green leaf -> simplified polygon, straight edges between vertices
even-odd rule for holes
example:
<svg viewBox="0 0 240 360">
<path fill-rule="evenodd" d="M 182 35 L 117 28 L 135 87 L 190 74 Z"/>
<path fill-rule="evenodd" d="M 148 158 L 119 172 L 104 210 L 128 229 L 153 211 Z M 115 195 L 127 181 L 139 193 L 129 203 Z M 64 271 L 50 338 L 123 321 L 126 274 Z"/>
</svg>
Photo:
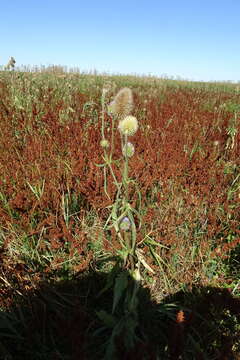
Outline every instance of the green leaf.
<svg viewBox="0 0 240 360">
<path fill-rule="evenodd" d="M 123 271 L 125 272 L 121 272 L 117 277 L 115 281 L 114 291 L 114 295 L 112 312 L 113 314 L 119 301 L 128 285 L 128 276 L 127 272 Z"/>
<path fill-rule="evenodd" d="M 97 311 L 96 313 L 99 319 L 103 322 L 106 327 L 110 328 L 114 328 L 116 324 L 116 319 L 113 315 L 108 313 L 104 310 L 99 310 L 101 311 Z"/>
<path fill-rule="evenodd" d="M 146 236 L 148 237 L 147 241 L 146 239 L 145 242 L 147 244 L 156 246 L 167 249 L 168 250 L 169 250 L 169 246 L 166 246 L 162 244 L 159 242 L 157 242 L 149 237 L 150 236 Z"/>
<path fill-rule="evenodd" d="M 105 163 L 101 164 L 97 164 L 95 163 L 93 164 L 97 167 L 105 167 L 107 165 Z"/>
<path fill-rule="evenodd" d="M 126 329 L 124 340 L 126 348 L 126 349 L 130 349 L 129 350 L 133 348 L 137 340 L 136 329 L 138 325 L 138 321 L 136 317 L 131 314 L 132 315 L 128 315 L 128 316 L 125 323 L 127 324 Z"/>
<path fill-rule="evenodd" d="M 110 273 L 108 274 L 107 278 L 107 282 L 103 289 L 100 292 L 97 296 L 97 298 L 98 298 L 107 291 L 111 288 L 113 287 L 115 277 L 116 277 L 119 270 L 119 262 L 117 262 Z"/>
<path fill-rule="evenodd" d="M 122 317 L 116 324 L 114 327 L 106 349 L 106 354 L 105 352 L 104 360 L 114 360 L 117 358 L 116 355 L 115 339 L 121 334 L 122 334 L 125 328 L 126 324 L 125 317 Z"/>
</svg>

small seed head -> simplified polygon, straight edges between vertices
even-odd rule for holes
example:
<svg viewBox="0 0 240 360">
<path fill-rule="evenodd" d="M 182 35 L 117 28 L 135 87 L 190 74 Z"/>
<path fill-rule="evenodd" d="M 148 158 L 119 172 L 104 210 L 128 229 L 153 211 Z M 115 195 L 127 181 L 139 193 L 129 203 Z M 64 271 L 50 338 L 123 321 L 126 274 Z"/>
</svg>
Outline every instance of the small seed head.
<svg viewBox="0 0 240 360">
<path fill-rule="evenodd" d="M 128 143 L 124 145 L 122 151 L 124 156 L 127 157 L 132 157 L 134 154 L 135 149 L 133 144 L 129 142 L 126 142 Z"/>
<path fill-rule="evenodd" d="M 131 223 L 128 217 L 125 217 L 121 220 L 120 225 L 120 229 L 124 231 L 128 231 L 131 227 Z"/>
<path fill-rule="evenodd" d="M 100 144 L 102 148 L 108 148 L 110 145 L 109 141 L 105 139 L 101 140 Z"/>
</svg>

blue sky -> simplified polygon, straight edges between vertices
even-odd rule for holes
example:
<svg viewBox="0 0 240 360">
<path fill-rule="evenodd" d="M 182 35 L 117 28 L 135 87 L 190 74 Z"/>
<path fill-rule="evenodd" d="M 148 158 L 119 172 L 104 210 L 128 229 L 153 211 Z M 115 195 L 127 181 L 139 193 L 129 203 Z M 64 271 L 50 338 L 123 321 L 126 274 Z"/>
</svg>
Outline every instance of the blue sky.
<svg viewBox="0 0 240 360">
<path fill-rule="evenodd" d="M 16 65 L 65 65 L 69 67 L 78 67 L 84 71 L 96 70 L 100 72 L 131 74 L 149 74 L 158 76 L 179 77 L 190 80 L 216 81 L 221 80 L 240 81 L 240 0 L 123 0 L 119 1 L 97 0 L 31 0 L 1 0 L 0 5 L 0 65 L 6 64 L 10 55 L 16 59 Z"/>
</svg>

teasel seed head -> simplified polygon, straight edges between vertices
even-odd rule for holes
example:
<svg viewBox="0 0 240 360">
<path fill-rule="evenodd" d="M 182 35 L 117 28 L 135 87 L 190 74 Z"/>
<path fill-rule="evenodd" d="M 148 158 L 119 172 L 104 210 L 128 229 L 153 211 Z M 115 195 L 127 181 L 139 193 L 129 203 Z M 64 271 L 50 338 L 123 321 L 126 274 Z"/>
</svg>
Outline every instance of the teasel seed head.
<svg viewBox="0 0 240 360">
<path fill-rule="evenodd" d="M 131 136 L 135 134 L 138 129 L 138 122 L 136 118 L 136 117 L 129 115 L 119 122 L 118 128 L 121 134 L 124 135 Z"/>
<path fill-rule="evenodd" d="M 120 222 L 120 226 L 119 226 L 121 230 L 126 231 L 128 231 L 131 227 L 131 223 L 128 217 L 124 217 Z"/>
<path fill-rule="evenodd" d="M 113 101 L 109 104 L 109 108 L 108 111 L 115 116 L 119 117 L 121 119 L 125 117 L 130 114 L 133 108 L 133 97 L 131 89 L 130 89 L 126 87 L 120 90 L 115 97 Z"/>
<path fill-rule="evenodd" d="M 100 144 L 102 148 L 108 148 L 110 145 L 109 141 L 105 139 L 101 140 Z"/>
<path fill-rule="evenodd" d="M 127 157 L 132 157 L 134 154 L 135 149 L 133 144 L 129 142 L 127 142 L 123 147 L 122 151 L 124 156 Z"/>
</svg>

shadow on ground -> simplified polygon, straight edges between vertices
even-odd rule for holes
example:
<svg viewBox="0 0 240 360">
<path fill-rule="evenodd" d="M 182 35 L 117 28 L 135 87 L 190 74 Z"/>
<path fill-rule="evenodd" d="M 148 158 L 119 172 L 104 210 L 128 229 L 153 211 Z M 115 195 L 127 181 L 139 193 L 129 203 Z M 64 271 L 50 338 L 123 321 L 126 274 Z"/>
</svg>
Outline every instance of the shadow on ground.
<svg viewBox="0 0 240 360">
<path fill-rule="evenodd" d="M 100 295 L 107 282 L 107 274 L 91 272 L 84 276 L 79 274 L 75 279 L 53 283 L 41 281 L 35 289 L 21 291 L 21 296 L 16 294 L 16 300 L 4 311 L 0 311 L 0 358 L 6 360 L 87 360 L 104 359 L 104 355 L 112 333 L 111 320 L 108 327 L 104 327 L 102 321 L 97 315 L 103 310 L 111 315 L 113 293 L 111 288 Z M 235 299 L 227 289 L 207 288 L 194 288 L 188 291 L 180 292 L 171 297 L 165 298 L 162 304 L 158 304 L 151 300 L 148 289 L 140 287 L 138 311 L 138 326 L 136 330 L 136 341 L 132 349 L 126 349 L 123 341 L 124 333 L 119 334 L 114 339 L 115 355 L 112 359 L 130 360 L 185 359 L 199 360 L 204 359 L 240 359 L 240 299 Z M 129 329 L 127 321 L 124 329 Z"/>
</svg>

